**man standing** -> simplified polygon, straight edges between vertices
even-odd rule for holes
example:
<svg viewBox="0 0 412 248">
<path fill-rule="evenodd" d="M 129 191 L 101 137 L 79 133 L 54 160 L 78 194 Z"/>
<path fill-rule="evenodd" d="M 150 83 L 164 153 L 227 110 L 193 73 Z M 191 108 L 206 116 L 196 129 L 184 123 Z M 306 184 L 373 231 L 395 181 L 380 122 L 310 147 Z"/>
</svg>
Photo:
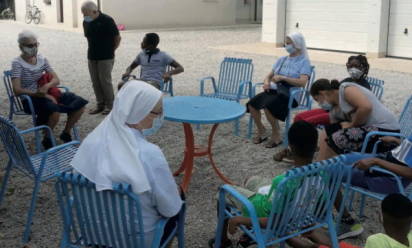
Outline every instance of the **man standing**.
<svg viewBox="0 0 412 248">
<path fill-rule="evenodd" d="M 100 113 L 107 115 L 111 110 L 113 106 L 114 95 L 113 90 L 111 73 L 113 68 L 114 60 L 114 54 L 120 43 L 121 38 L 114 20 L 109 16 L 99 11 L 97 5 L 91 1 L 86 1 L 81 8 L 84 18 L 83 26 L 84 30 L 84 34 L 88 41 L 88 66 L 97 103 L 97 107 L 89 112 L 89 114 L 96 114 Z"/>
</svg>

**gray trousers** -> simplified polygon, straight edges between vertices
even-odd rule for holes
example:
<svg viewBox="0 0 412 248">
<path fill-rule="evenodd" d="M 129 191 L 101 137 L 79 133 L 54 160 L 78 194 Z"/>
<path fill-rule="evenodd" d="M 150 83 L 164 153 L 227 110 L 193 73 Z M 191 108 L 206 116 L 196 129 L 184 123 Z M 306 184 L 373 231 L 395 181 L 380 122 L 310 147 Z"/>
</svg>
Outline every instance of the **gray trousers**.
<svg viewBox="0 0 412 248">
<path fill-rule="evenodd" d="M 107 60 L 88 60 L 88 66 L 91 79 L 94 91 L 96 98 L 98 108 L 102 108 L 106 107 L 108 109 L 112 109 L 113 106 L 114 96 L 112 81 L 112 77 L 111 75 L 114 63 L 114 59 Z"/>
</svg>

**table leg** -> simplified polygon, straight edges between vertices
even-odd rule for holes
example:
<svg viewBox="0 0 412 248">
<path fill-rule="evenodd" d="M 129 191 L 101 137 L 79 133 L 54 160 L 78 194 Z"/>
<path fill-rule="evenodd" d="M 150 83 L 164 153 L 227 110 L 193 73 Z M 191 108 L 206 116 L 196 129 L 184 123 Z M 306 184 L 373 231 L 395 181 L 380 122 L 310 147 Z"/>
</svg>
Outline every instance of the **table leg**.
<svg viewBox="0 0 412 248">
<path fill-rule="evenodd" d="M 185 136 L 185 146 L 184 159 L 180 168 L 173 174 L 178 175 L 184 171 L 184 175 L 182 185 L 181 185 L 184 192 L 187 192 L 188 187 L 191 179 L 193 167 L 193 162 L 195 153 L 194 138 L 193 131 L 191 125 L 188 123 L 183 123 L 184 130 Z"/>
<path fill-rule="evenodd" d="M 208 144 L 208 156 L 214 170 L 219 177 L 226 183 L 230 184 L 234 184 L 234 183 L 224 176 L 222 172 L 218 169 L 214 162 L 212 152 L 213 138 L 216 131 L 219 125 L 220 124 L 214 124 L 209 135 Z"/>
</svg>

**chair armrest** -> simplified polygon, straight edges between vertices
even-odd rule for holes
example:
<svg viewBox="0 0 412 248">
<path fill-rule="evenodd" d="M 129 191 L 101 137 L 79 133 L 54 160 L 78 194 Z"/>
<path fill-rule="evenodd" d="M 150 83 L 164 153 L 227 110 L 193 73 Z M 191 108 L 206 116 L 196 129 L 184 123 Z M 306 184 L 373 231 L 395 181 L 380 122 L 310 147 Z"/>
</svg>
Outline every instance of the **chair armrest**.
<svg viewBox="0 0 412 248">
<path fill-rule="evenodd" d="M 251 93 L 251 97 L 254 97 L 256 94 L 256 88 L 257 86 L 261 86 L 265 84 L 261 82 L 259 83 L 257 83 L 253 84 Z"/>
<path fill-rule="evenodd" d="M 293 101 L 299 94 L 303 94 L 306 93 L 306 89 L 299 87 L 293 87 L 289 90 L 290 94 L 288 105 L 288 108 L 291 109 L 293 108 Z M 309 94 L 305 94 L 305 100 L 307 103 L 310 99 L 309 98 Z"/>
<path fill-rule="evenodd" d="M 386 174 L 394 178 L 398 186 L 400 193 L 405 195 L 405 191 L 401 180 L 399 176 L 396 174 L 388 170 L 375 166 L 372 167 L 368 169 L 370 170 L 368 171 L 373 172 L 377 172 L 381 173 Z"/>
<path fill-rule="evenodd" d="M 237 101 L 240 101 L 241 97 L 245 87 L 249 87 L 247 88 L 249 89 L 248 96 L 251 97 L 251 92 L 252 82 L 250 81 L 242 81 L 239 86 L 239 88 L 237 94 Z"/>
<path fill-rule="evenodd" d="M 367 146 L 368 143 L 372 136 L 378 135 L 381 136 L 391 136 L 403 138 L 406 138 L 405 135 L 404 135 L 400 133 L 390 132 L 372 131 L 373 132 L 369 132 L 365 138 L 365 139 L 362 146 L 361 153 L 365 153 Z M 375 146 L 374 148 L 374 152 L 376 150 Z"/>
<path fill-rule="evenodd" d="M 209 77 L 205 77 L 200 80 L 200 96 L 203 96 L 204 94 L 204 85 L 207 80 L 210 80 L 212 83 L 214 90 L 215 94 L 217 92 L 217 88 L 215 80 L 215 78 L 211 76 L 207 76 Z"/>
<path fill-rule="evenodd" d="M 56 144 L 56 140 L 50 127 L 49 127 L 45 125 L 42 125 L 38 126 L 24 130 L 18 132 L 22 135 L 37 131 L 42 130 L 46 130 L 46 131 L 52 142 L 52 145 L 55 146 Z"/>
<path fill-rule="evenodd" d="M 57 86 L 57 88 L 61 89 L 65 92 L 70 92 L 69 88 L 65 86 Z"/>
<path fill-rule="evenodd" d="M 180 210 L 179 209 L 177 224 L 176 228 L 167 238 L 166 242 L 161 246 L 160 245 L 161 240 L 163 236 L 165 226 L 170 218 L 161 218 L 157 223 L 155 229 L 155 234 L 152 243 L 152 248 L 164 247 L 172 240 L 175 235 L 178 235 L 178 232 L 184 230 L 184 223 L 186 208 L 186 204 L 184 201 Z"/>
</svg>

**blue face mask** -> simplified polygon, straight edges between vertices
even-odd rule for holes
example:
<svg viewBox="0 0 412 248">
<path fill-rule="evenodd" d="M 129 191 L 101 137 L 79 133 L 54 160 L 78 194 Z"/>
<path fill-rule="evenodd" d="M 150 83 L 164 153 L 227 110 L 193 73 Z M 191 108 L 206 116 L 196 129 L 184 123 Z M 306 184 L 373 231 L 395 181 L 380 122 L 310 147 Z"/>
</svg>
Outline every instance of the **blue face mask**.
<svg viewBox="0 0 412 248">
<path fill-rule="evenodd" d="M 332 110 L 333 106 L 329 103 L 327 102 L 323 102 L 325 103 L 321 103 L 319 104 L 320 108 L 322 108 L 324 110 L 328 111 Z"/>
<path fill-rule="evenodd" d="M 142 134 L 145 136 L 150 136 L 154 134 L 160 129 L 163 124 L 164 116 L 162 115 L 157 117 L 153 120 L 153 122 L 152 127 L 148 129 L 144 129 L 142 130 Z"/>
<path fill-rule="evenodd" d="M 287 45 L 285 46 L 285 50 L 290 54 L 292 54 L 296 52 L 296 48 L 294 48 L 292 44 Z"/>
<path fill-rule="evenodd" d="M 88 23 L 93 21 L 93 18 L 90 16 L 84 16 L 84 21 Z"/>
</svg>

